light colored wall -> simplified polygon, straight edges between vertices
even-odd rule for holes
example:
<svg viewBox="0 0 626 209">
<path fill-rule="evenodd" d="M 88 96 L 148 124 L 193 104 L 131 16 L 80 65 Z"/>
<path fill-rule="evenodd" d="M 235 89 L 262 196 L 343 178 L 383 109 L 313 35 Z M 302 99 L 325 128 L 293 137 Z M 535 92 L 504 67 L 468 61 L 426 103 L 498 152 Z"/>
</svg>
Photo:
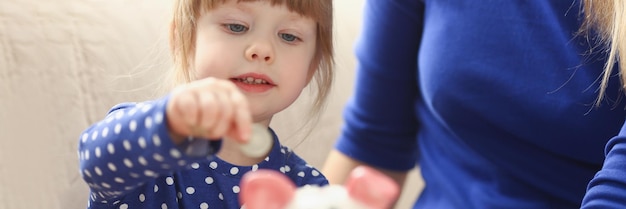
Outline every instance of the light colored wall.
<svg viewBox="0 0 626 209">
<path fill-rule="evenodd" d="M 157 77 L 170 65 L 166 36 L 170 0 L 47 0 L 1 0 L 0 5 L 0 209 L 44 208 L 74 209 L 85 208 L 88 191 L 78 173 L 76 149 L 79 133 L 91 124 L 101 119 L 109 108 L 118 102 L 147 100 L 154 97 L 153 91 L 159 84 Z M 337 79 L 327 108 L 313 132 L 303 141 L 306 131 L 297 131 L 307 110 L 307 93 L 293 106 L 276 116 L 272 124 L 284 142 L 314 166 L 320 167 L 340 130 L 342 108 L 352 91 L 354 69 L 353 44 L 360 28 L 362 0 L 335 0 L 336 29 Z M 397 208 L 408 208 L 410 203 L 421 188 L 418 172 L 414 170 L 410 180 L 411 184 Z"/>
</svg>

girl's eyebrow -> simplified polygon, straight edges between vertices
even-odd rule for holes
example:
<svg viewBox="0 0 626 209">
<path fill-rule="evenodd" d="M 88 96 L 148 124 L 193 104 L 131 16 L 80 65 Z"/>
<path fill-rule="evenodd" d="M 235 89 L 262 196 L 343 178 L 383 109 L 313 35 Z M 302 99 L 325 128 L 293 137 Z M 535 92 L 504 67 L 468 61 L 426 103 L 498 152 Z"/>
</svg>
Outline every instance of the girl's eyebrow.
<svg viewBox="0 0 626 209">
<path fill-rule="evenodd" d="M 286 17 L 287 23 L 288 21 L 290 25 L 295 25 L 294 29 L 303 30 L 309 30 L 305 28 L 307 27 L 302 27 L 300 23 L 304 22 L 307 18 L 310 19 L 309 17 L 304 17 L 306 16 L 296 13 L 292 12 Z M 227 12 L 227 14 L 232 12 L 234 10 L 239 11 L 245 14 L 252 15 L 254 16 L 256 14 L 253 6 L 249 5 L 245 2 L 239 2 L 235 4 L 235 6 L 230 8 L 231 12 Z"/>
</svg>

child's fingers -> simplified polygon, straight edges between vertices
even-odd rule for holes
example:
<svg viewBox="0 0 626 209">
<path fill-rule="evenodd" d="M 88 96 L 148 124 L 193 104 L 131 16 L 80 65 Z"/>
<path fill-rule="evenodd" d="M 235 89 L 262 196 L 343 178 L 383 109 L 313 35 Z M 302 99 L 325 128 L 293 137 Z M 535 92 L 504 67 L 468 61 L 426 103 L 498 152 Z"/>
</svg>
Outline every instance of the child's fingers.
<svg viewBox="0 0 626 209">
<path fill-rule="evenodd" d="M 252 120 L 251 115 L 246 98 L 245 98 L 240 92 L 236 91 L 231 94 L 231 98 L 233 102 L 234 110 L 234 127 L 236 130 L 237 137 L 234 138 L 240 140 L 238 141 L 244 143 L 248 141 L 250 137 L 251 131 Z"/>
<path fill-rule="evenodd" d="M 220 108 L 219 112 L 219 117 L 217 117 L 217 121 L 209 133 L 213 137 L 223 137 L 230 128 L 231 130 L 231 126 L 233 118 L 233 108 L 232 103 L 228 95 L 223 92 L 216 92 L 214 95 Z"/>
<path fill-rule="evenodd" d="M 181 94 L 178 101 L 178 106 L 179 112 L 183 118 L 186 125 L 192 127 L 194 127 L 196 123 L 198 116 L 199 110 L 197 99 L 197 95 L 193 92 L 186 92 L 182 94 Z"/>
<path fill-rule="evenodd" d="M 193 125 L 197 119 L 197 105 L 195 100 L 195 96 L 191 93 L 183 89 L 174 93 L 171 98 L 169 106 L 170 106 L 170 110 L 167 114 L 168 121 L 170 126 L 175 133 L 181 135 L 192 135 L 193 129 Z"/>
<path fill-rule="evenodd" d="M 201 93 L 198 98 L 199 102 L 199 108 L 200 114 L 199 112 L 200 117 L 198 117 L 198 126 L 204 131 L 203 135 L 208 135 L 207 131 L 212 129 L 213 126 L 217 123 L 217 119 L 221 113 L 218 102 L 215 95 L 210 92 L 205 93 Z"/>
<path fill-rule="evenodd" d="M 247 100 L 234 84 L 229 81 L 207 78 L 187 85 L 178 89 L 173 92 L 171 102 L 174 110 L 172 114 L 168 114 L 176 133 L 180 135 L 201 137 L 211 139 L 216 139 L 226 137 L 231 138 L 241 143 L 247 142 L 251 134 L 252 119 Z"/>
</svg>

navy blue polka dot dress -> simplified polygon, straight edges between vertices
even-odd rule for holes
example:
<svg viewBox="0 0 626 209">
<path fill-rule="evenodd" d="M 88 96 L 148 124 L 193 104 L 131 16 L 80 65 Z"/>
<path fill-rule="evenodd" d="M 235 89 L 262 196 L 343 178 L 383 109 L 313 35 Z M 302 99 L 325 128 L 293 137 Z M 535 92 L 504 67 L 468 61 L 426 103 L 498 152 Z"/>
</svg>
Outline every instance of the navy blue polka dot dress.
<svg viewBox="0 0 626 209">
<path fill-rule="evenodd" d="M 195 139 L 176 147 L 170 138 L 165 122 L 165 108 L 168 96 L 158 100 L 141 103 L 127 103 L 116 105 L 103 120 L 91 126 L 82 133 L 79 145 L 80 173 L 91 189 L 88 205 L 91 209 L 110 208 L 128 209 L 139 208 L 169 209 L 178 208 L 210 209 L 225 208 L 240 208 L 238 197 L 240 179 L 245 172 L 261 169 L 270 169 L 282 171 L 299 186 L 308 185 L 325 185 L 329 183 L 322 174 L 299 157 L 288 148 L 280 144 L 276 135 L 272 130 L 274 144 L 269 155 L 261 162 L 252 166 L 237 166 L 222 160 L 214 155 L 219 150 L 220 142 Z"/>
</svg>

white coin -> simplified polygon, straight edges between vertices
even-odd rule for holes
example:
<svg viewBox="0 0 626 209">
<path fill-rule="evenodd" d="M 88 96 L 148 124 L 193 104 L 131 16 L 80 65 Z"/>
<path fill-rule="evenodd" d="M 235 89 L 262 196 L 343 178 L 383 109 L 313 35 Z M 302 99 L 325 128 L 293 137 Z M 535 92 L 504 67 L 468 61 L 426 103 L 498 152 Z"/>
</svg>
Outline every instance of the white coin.
<svg viewBox="0 0 626 209">
<path fill-rule="evenodd" d="M 269 131 L 268 128 L 258 124 L 253 124 L 252 129 L 252 133 L 248 143 L 240 145 L 240 148 L 244 154 L 250 157 L 261 157 L 265 155 L 269 152 L 271 148 L 273 143 L 272 136 Z"/>
</svg>

